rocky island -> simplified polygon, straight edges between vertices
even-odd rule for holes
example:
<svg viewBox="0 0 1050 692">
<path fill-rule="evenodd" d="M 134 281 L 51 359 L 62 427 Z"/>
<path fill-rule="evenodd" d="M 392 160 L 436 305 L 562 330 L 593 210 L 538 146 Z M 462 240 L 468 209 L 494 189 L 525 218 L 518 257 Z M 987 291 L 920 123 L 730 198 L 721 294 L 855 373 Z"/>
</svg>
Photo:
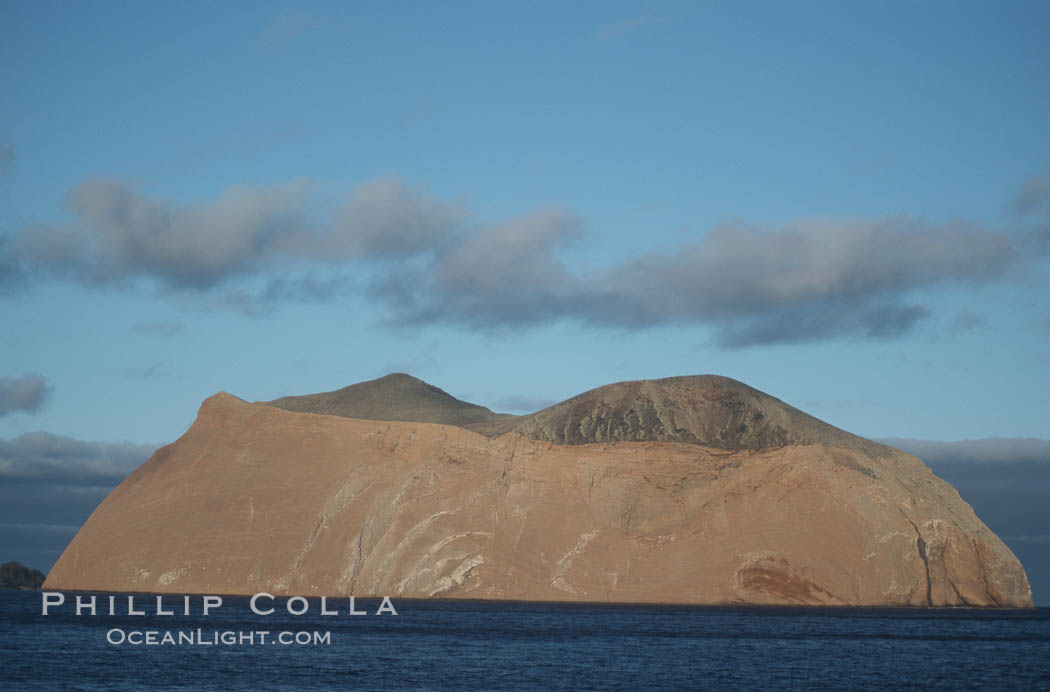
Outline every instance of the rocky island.
<svg viewBox="0 0 1050 692">
<path fill-rule="evenodd" d="M 205 400 L 193 425 L 179 440 L 160 449 L 108 496 L 87 521 L 49 574 L 44 588 L 167 593 L 273 594 L 622 602 L 1031 607 L 1031 592 L 1021 563 L 954 490 L 912 455 L 841 431 L 738 381 L 711 375 L 618 383 L 595 389 L 528 416 L 507 416 L 463 401 L 408 375 L 396 374 L 331 392 L 252 404 L 222 392 Z"/>
<path fill-rule="evenodd" d="M 29 568 L 15 561 L 0 565 L 0 588 L 6 589 L 39 590 L 45 581 L 45 575 L 38 570 Z"/>
</svg>

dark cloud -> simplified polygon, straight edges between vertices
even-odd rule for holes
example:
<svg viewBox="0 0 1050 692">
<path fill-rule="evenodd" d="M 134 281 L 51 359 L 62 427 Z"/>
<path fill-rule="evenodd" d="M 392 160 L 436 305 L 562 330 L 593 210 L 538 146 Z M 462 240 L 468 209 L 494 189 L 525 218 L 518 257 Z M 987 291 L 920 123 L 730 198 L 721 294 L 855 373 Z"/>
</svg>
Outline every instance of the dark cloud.
<svg viewBox="0 0 1050 692">
<path fill-rule="evenodd" d="M 0 378 L 0 417 L 18 411 L 29 413 L 36 413 L 44 406 L 50 396 L 52 389 L 46 378 L 41 375 L 33 373 L 28 373 L 16 378 Z"/>
<path fill-rule="evenodd" d="M 46 572 L 100 501 L 129 473 L 148 459 L 156 447 L 149 445 L 83 441 L 42 432 L 21 435 L 13 439 L 0 439 L 0 554 Z"/>
<path fill-rule="evenodd" d="M 1050 440 L 1034 438 L 990 438 L 952 442 L 898 438 L 887 438 L 880 441 L 908 452 L 921 458 L 929 464 L 939 464 L 944 462 L 959 463 L 984 464 L 988 465 L 1007 462 L 1018 462 L 1047 464 L 1050 469 Z"/>
<path fill-rule="evenodd" d="M 563 320 L 607 328 L 638 329 L 661 325 L 706 325 L 714 329 L 714 343 L 728 348 L 811 341 L 847 336 L 887 340 L 907 333 L 933 313 L 922 292 L 933 287 L 974 285 L 999 279 L 1024 257 L 1013 236 L 960 222 L 937 225 L 902 216 L 874 220 L 810 218 L 778 225 L 722 224 L 668 252 L 647 253 L 594 271 L 567 259 L 567 248 L 578 243 L 577 256 L 592 242 L 581 219 L 570 211 L 549 206 L 499 223 L 467 225 L 465 209 L 390 177 L 365 183 L 350 191 L 331 219 L 315 223 L 307 212 L 309 186 L 304 183 L 226 191 L 216 202 L 181 206 L 147 198 L 113 181 L 88 181 L 72 191 L 66 205 L 76 218 L 73 224 L 28 226 L 17 240 L 25 260 L 40 268 L 73 276 L 81 281 L 112 284 L 148 278 L 174 288 L 213 292 L 218 303 L 255 315 L 268 315 L 283 301 L 329 299 L 363 292 L 388 309 L 389 325 L 455 324 L 473 329 L 523 328 Z"/>
<path fill-rule="evenodd" d="M 572 272 L 559 257 L 559 250 L 582 235 L 583 223 L 567 211 L 549 210 L 517 218 L 504 225 L 473 231 L 437 251 L 431 263 L 387 277 L 374 287 L 374 294 L 393 308 L 400 323 L 453 322 L 476 328 L 525 326 L 565 318 L 605 327 L 641 328 L 667 324 L 708 324 L 717 327 L 716 342 L 727 347 L 815 340 L 850 334 L 884 339 L 901 335 L 931 313 L 929 308 L 910 297 L 914 290 L 945 284 L 982 282 L 998 278 L 1017 257 L 1005 235 L 962 225 L 932 226 L 902 217 L 873 221 L 809 219 L 769 229 L 726 224 L 671 253 L 646 255 L 589 275 Z"/>
<path fill-rule="evenodd" d="M 832 299 L 776 311 L 766 315 L 734 320 L 721 324 L 714 343 L 724 348 L 735 348 L 782 343 L 805 343 L 848 334 L 857 334 L 868 338 L 885 339 L 897 337 L 907 333 L 920 321 L 929 315 L 929 310 L 922 305 L 888 304 L 876 305 L 852 304 L 848 301 Z"/>
<path fill-rule="evenodd" d="M 1050 534 L 1050 440 L 1023 438 L 992 438 L 988 439 L 953 442 L 901 439 L 880 440 L 918 456 L 940 477 L 953 485 L 986 524 L 1002 538 L 1021 561 L 1027 572 L 1037 604 L 1050 605 L 1050 553 L 1046 549 Z"/>
<path fill-rule="evenodd" d="M 128 443 L 111 443 L 84 441 L 45 432 L 25 433 L 11 440 L 0 439 L 0 478 L 6 484 L 58 484 L 69 487 L 112 487 L 151 455 L 157 446 Z"/>
</svg>

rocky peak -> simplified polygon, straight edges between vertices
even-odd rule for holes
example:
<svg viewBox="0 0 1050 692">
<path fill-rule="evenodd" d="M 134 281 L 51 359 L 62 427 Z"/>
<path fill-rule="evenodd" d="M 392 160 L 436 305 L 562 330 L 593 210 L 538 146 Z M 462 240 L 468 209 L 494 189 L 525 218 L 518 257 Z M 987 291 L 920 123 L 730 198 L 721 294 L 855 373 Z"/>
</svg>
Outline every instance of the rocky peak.
<svg viewBox="0 0 1050 692">
<path fill-rule="evenodd" d="M 563 445 L 575 445 L 600 442 L 647 441 L 680 442 L 733 451 L 771 449 L 794 444 L 830 444 L 863 449 L 869 453 L 880 453 L 882 446 L 838 429 L 786 404 L 778 399 L 730 378 L 713 375 L 696 375 L 653 380 L 628 381 L 596 388 L 519 420 L 508 429 L 528 437 Z"/>
<path fill-rule="evenodd" d="M 497 419 L 501 417 L 485 407 L 459 400 L 443 390 L 405 373 L 392 373 L 377 379 L 351 385 L 335 391 L 301 396 L 287 396 L 265 403 L 289 411 L 339 416 L 358 419 L 421 422 L 463 426 Z"/>
</svg>

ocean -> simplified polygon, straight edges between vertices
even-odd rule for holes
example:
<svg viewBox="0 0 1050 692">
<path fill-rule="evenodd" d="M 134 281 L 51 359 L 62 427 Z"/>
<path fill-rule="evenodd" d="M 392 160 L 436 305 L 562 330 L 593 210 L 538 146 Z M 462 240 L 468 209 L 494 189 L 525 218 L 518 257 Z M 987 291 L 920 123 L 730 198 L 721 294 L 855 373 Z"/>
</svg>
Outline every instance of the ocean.
<svg viewBox="0 0 1050 692">
<path fill-rule="evenodd" d="M 4 591 L 0 593 L 0 682 L 8 689 L 133 690 L 160 687 L 230 690 L 362 689 L 367 690 L 485 690 L 858 689 L 865 690 L 1050 689 L 1050 608 L 1030 610 L 721 607 L 390 600 L 398 615 L 377 612 L 380 600 L 358 600 L 353 606 L 366 615 L 349 615 L 348 599 L 329 599 L 325 606 L 339 615 L 321 615 L 319 599 L 292 603 L 293 609 L 309 606 L 304 616 L 289 615 L 284 599 L 274 599 L 272 615 L 255 615 L 246 597 L 223 597 L 223 604 L 204 617 L 201 597 L 191 597 L 189 616 L 182 597 L 165 596 L 160 606 L 176 615 L 156 615 L 155 596 L 136 596 L 133 606 L 147 615 L 127 615 L 127 596 L 115 597 L 115 615 L 108 615 L 108 595 L 98 596 L 96 616 L 75 614 L 73 594 L 44 617 L 40 592 Z M 261 611 L 272 605 L 264 598 L 256 603 Z"/>
</svg>

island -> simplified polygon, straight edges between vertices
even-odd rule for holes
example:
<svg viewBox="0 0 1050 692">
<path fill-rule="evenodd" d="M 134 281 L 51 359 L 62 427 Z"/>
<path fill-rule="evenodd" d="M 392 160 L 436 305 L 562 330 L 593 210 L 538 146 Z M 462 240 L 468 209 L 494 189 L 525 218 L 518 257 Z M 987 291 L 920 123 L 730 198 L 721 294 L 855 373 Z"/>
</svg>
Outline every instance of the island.
<svg viewBox="0 0 1050 692">
<path fill-rule="evenodd" d="M 90 516 L 47 577 L 45 589 L 169 593 L 252 594 L 641 603 L 1032 607 L 1031 591 L 1022 564 L 955 491 L 914 456 L 840 430 L 736 380 L 710 374 L 626 382 L 596 388 L 531 415 L 511 417 L 456 398 L 410 375 L 398 373 L 330 392 L 251 403 L 222 392 L 205 400 L 192 427 L 126 478 Z"/>
</svg>

